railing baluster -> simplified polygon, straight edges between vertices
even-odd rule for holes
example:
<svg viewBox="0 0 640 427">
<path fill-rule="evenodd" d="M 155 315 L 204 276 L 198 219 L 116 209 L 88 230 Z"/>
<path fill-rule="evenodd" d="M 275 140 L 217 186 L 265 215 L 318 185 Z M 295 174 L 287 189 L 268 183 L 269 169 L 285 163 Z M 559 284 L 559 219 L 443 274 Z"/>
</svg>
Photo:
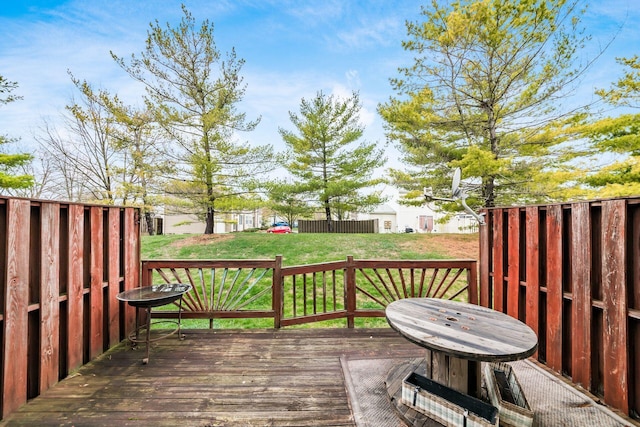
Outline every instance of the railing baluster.
<svg viewBox="0 0 640 427">
<path fill-rule="evenodd" d="M 426 275 L 426 268 L 423 268 L 421 271 L 420 283 L 419 287 L 419 291 L 418 296 L 421 297 L 423 296 L 423 288 Z"/>
<path fill-rule="evenodd" d="M 312 276 L 313 290 L 313 313 L 317 315 L 317 289 L 316 276 L 316 272 L 313 272 Z"/>
<path fill-rule="evenodd" d="M 187 300 L 191 300 L 195 304 L 197 305 L 198 309 L 202 310 L 204 307 L 201 299 L 199 290 L 203 292 L 205 291 L 202 280 L 202 276 L 200 274 L 200 282 L 201 286 L 196 286 L 196 285 L 190 272 L 189 268 L 185 268 L 185 272 L 187 276 L 192 287 L 192 291 L 187 294 Z M 196 296 L 197 304 L 196 303 L 191 296 L 192 292 Z M 195 307 L 191 309 L 195 311 Z M 184 298 L 183 301 L 184 303 Z M 201 274 L 201 270 L 200 271 Z"/>
<path fill-rule="evenodd" d="M 394 299 L 388 297 L 392 297 L 392 293 L 386 285 L 386 284 L 377 272 L 375 269 L 375 273 L 382 283 L 387 293 L 383 292 L 381 288 L 369 277 L 363 269 L 358 270 L 362 273 L 362 274 L 369 282 L 378 292 L 381 296 L 385 299 L 386 303 L 391 303 Z M 387 304 L 385 304 L 382 304 L 383 306 Z"/>
<path fill-rule="evenodd" d="M 267 269 L 263 269 L 262 273 L 256 278 L 248 285 L 243 293 L 239 297 L 234 300 L 233 304 L 230 304 L 229 309 L 231 310 L 235 309 L 239 309 L 245 306 L 257 298 L 252 298 L 243 303 L 242 304 L 242 300 L 257 284 L 267 273 L 272 270 Z M 251 271 L 244 283 L 246 283 L 256 270 L 254 267 Z M 266 290 L 269 291 L 269 289 Z"/>
<path fill-rule="evenodd" d="M 212 267 L 211 272 L 211 292 L 210 290 L 211 297 L 211 301 L 209 304 L 210 309 L 213 310 L 216 296 L 216 269 Z"/>
<path fill-rule="evenodd" d="M 402 299 L 403 297 L 397 285 L 390 272 L 389 268 L 386 268 L 387 275 L 395 291 L 395 296 L 396 294 L 397 299 Z M 404 297 L 406 297 L 406 291 L 404 294 Z"/>
<path fill-rule="evenodd" d="M 433 294 L 436 298 L 441 288 L 445 282 L 451 271 L 451 268 L 449 268 L 445 270 L 445 274 L 444 275 L 440 280 L 438 286 L 434 292 Z"/>
<path fill-rule="evenodd" d="M 458 269 L 456 273 L 453 278 L 450 279 L 448 284 L 445 287 L 439 295 L 436 295 L 436 298 L 443 298 L 448 291 L 455 285 L 455 283 L 462 273 L 464 269 Z"/>
<path fill-rule="evenodd" d="M 426 297 L 428 297 L 432 295 L 431 291 L 434 285 L 436 279 L 439 272 L 439 268 L 435 268 L 433 271 L 429 284 L 429 285 L 425 294 Z"/>
<path fill-rule="evenodd" d="M 326 271 L 322 271 L 322 291 L 323 297 L 322 295 L 323 301 L 323 312 L 326 313 L 327 311 L 327 292 L 326 275 Z"/>
<path fill-rule="evenodd" d="M 303 273 L 303 294 L 304 300 L 303 298 L 304 304 L 304 316 L 307 316 L 307 278 L 306 274 Z"/>
<path fill-rule="evenodd" d="M 224 268 L 223 271 L 222 277 L 219 285 L 218 298 L 216 308 L 216 310 L 220 310 L 222 306 L 222 295 L 225 285 L 227 275 L 228 271 L 228 268 Z"/>
<path fill-rule="evenodd" d="M 293 317 L 297 317 L 297 293 L 296 280 L 297 276 L 293 274 L 292 278 L 293 298 L 292 302 L 293 304 Z"/>
</svg>

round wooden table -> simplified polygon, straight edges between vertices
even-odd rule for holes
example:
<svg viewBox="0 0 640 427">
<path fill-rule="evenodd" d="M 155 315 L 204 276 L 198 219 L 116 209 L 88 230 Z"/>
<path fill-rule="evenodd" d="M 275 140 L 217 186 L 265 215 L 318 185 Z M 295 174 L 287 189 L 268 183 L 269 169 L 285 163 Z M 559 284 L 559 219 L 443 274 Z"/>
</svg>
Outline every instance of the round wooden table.
<svg viewBox="0 0 640 427">
<path fill-rule="evenodd" d="M 442 384 L 475 397 L 479 397 L 481 385 L 481 362 L 509 361 L 523 359 L 533 354 L 537 348 L 537 336 L 531 328 L 522 322 L 503 313 L 481 306 L 449 300 L 429 298 L 408 298 L 393 302 L 386 307 L 386 317 L 390 326 L 406 338 L 418 345 L 427 349 L 426 360 L 426 376 Z"/>
</svg>

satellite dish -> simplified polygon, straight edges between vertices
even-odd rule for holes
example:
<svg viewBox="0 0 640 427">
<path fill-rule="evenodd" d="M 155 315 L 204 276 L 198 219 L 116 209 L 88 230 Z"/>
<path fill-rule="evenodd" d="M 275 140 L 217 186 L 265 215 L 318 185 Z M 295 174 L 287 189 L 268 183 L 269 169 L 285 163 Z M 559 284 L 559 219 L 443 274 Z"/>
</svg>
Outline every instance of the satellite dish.
<svg viewBox="0 0 640 427">
<path fill-rule="evenodd" d="M 460 202 L 467 213 L 471 215 L 478 221 L 479 225 L 484 225 L 485 223 L 483 216 L 476 213 L 467 205 L 466 201 L 467 195 L 460 187 L 461 177 L 461 169 L 457 167 L 454 171 L 452 183 L 452 188 L 453 198 L 442 198 L 433 196 L 431 189 L 423 188 L 424 196 L 427 202 L 435 201 Z"/>
<path fill-rule="evenodd" d="M 457 167 L 454 171 L 453 179 L 452 184 L 452 194 L 454 198 L 459 197 L 461 192 L 459 186 L 460 186 L 461 174 L 461 169 Z"/>
</svg>

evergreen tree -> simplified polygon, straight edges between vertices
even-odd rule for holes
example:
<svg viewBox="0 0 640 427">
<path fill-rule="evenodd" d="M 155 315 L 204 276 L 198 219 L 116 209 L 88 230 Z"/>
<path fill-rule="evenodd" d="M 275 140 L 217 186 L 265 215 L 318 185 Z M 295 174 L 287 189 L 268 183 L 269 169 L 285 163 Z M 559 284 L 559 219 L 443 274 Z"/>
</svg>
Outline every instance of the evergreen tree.
<svg viewBox="0 0 640 427">
<path fill-rule="evenodd" d="M 344 100 L 319 92 L 311 101 L 303 98 L 300 105 L 300 115 L 290 111 L 289 115 L 296 132 L 279 128 L 280 134 L 290 150 L 290 160 L 285 166 L 296 179 L 297 188 L 295 192 L 312 194 L 316 203 L 324 211 L 329 230 L 333 230 L 332 219 L 342 219 L 342 212 L 354 212 L 370 209 L 384 200 L 376 193 L 366 195 L 361 192 L 382 182 L 381 178 L 372 178 L 375 169 L 384 165 L 385 161 L 382 150 L 376 148 L 376 144 L 363 142 L 357 144 L 363 133 L 363 129 L 359 122 L 359 113 L 361 106 L 358 94 L 354 92 L 351 97 Z"/>
<path fill-rule="evenodd" d="M 188 183 L 188 190 L 179 196 L 191 199 L 194 207 L 201 209 L 206 223 L 204 234 L 211 234 L 214 230 L 214 214 L 226 198 L 234 198 L 242 192 L 249 192 L 245 184 L 273 167 L 272 158 L 273 154 L 271 146 L 253 147 L 237 141 L 237 132 L 254 130 L 260 120 L 247 121 L 245 113 L 238 112 L 237 105 L 242 99 L 246 88 L 239 73 L 245 61 L 237 58 L 234 49 L 223 58 L 214 41 L 214 25 L 206 20 L 198 28 L 194 18 L 183 4 L 184 17 L 176 28 L 161 26 L 157 21 L 151 24 L 145 49 L 139 56 L 132 55 L 128 62 L 112 53 L 113 58 L 130 76 L 145 85 L 148 105 L 171 140 L 177 143 L 175 155 L 178 165 L 183 166 L 182 174 L 175 179 Z M 176 193 L 183 185 L 168 189 L 168 193 Z"/>
<path fill-rule="evenodd" d="M 11 189 L 23 189 L 32 187 L 34 184 L 34 176 L 27 174 L 16 174 L 15 172 L 30 163 L 33 156 L 27 153 L 10 153 L 2 148 L 17 140 L 4 135 L 0 134 L 0 191 Z M 16 82 L 9 81 L 0 74 L 0 105 L 11 103 L 22 98 L 12 93 L 18 86 Z"/>
<path fill-rule="evenodd" d="M 596 190 L 597 197 L 610 197 L 640 195 L 640 114 L 632 112 L 640 108 L 640 59 L 637 55 L 630 58 L 618 58 L 618 63 L 624 67 L 624 74 L 610 89 L 601 89 L 596 92 L 604 100 L 612 105 L 626 110 L 628 112 L 615 117 L 605 117 L 580 127 L 579 136 L 588 138 L 593 144 L 596 156 L 601 159 L 605 156 L 611 159 L 610 163 L 587 175 L 583 181 Z"/>
<path fill-rule="evenodd" d="M 413 65 L 399 70 L 402 76 L 391 81 L 398 95 L 379 107 L 379 111 L 386 122 L 388 138 L 397 142 L 409 170 L 393 170 L 390 175 L 397 185 L 414 192 L 409 195 L 421 194 L 423 187 L 432 187 L 434 194 L 450 192 L 452 168 L 461 167 L 465 178 L 471 178 L 479 190 L 476 199 L 470 197 L 470 204 L 489 207 L 504 204 L 547 200 L 562 196 L 552 192 L 563 182 L 576 177 L 569 161 L 580 153 L 565 143 L 561 133 L 562 123 L 549 124 L 566 118 L 559 108 L 560 101 L 574 89 L 577 79 L 591 63 L 577 64 L 576 54 L 586 41 L 578 26 L 581 14 L 578 0 L 460 0 L 449 2 L 433 1 L 422 9 L 423 21 L 406 23 L 409 38 L 402 47 L 415 54 Z"/>
</svg>

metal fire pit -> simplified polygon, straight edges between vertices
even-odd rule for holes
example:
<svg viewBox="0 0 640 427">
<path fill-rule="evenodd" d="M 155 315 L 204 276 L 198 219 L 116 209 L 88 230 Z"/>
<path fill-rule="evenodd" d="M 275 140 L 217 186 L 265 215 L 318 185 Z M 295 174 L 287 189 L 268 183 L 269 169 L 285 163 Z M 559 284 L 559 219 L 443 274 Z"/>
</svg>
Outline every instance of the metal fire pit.
<svg viewBox="0 0 640 427">
<path fill-rule="evenodd" d="M 180 333 L 182 304 L 182 299 L 184 294 L 191 290 L 191 285 L 187 284 L 176 283 L 174 284 L 164 284 L 141 287 L 125 291 L 118 294 L 116 298 L 121 301 L 126 302 L 131 306 L 136 308 L 136 323 L 135 330 L 129 334 L 128 338 L 134 345 L 140 342 L 146 342 L 146 354 L 142 361 L 146 365 L 149 360 L 149 355 L 150 343 L 169 336 L 178 333 L 180 339 L 184 339 Z M 151 311 L 153 307 L 157 307 L 172 303 L 172 302 L 179 300 L 178 306 L 179 308 L 177 321 L 162 321 L 162 323 L 171 323 L 176 325 L 176 328 L 168 333 L 152 339 L 150 335 L 151 329 Z M 139 317 L 139 310 L 146 310 L 146 323 L 140 326 Z M 145 339 L 140 339 L 140 331 L 146 329 Z"/>
</svg>

